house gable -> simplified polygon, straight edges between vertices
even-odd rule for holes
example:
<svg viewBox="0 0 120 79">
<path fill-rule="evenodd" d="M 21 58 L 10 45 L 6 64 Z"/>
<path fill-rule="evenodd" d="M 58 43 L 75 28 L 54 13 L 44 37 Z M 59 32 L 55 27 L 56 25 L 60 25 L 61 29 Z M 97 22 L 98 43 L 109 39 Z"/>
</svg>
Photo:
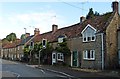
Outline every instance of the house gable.
<svg viewBox="0 0 120 79">
<path fill-rule="evenodd" d="M 82 33 L 83 35 L 84 32 L 90 30 L 94 30 L 96 33 L 96 29 L 89 24 L 82 30 L 81 34 Z"/>
<path fill-rule="evenodd" d="M 82 33 L 83 41 L 84 42 L 95 41 L 96 36 L 95 38 L 96 29 L 89 24 L 83 29 L 84 30 L 80 33 Z"/>
</svg>

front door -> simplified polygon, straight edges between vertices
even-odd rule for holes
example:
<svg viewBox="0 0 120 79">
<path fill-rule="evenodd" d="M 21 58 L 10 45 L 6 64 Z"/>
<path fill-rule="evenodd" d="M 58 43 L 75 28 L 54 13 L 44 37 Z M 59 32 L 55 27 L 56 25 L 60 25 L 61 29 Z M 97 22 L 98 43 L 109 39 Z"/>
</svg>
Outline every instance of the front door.
<svg viewBox="0 0 120 79">
<path fill-rule="evenodd" d="M 78 59 L 77 61 L 78 57 L 77 54 L 78 56 L 77 51 L 73 51 L 73 66 L 77 66 Z"/>
</svg>

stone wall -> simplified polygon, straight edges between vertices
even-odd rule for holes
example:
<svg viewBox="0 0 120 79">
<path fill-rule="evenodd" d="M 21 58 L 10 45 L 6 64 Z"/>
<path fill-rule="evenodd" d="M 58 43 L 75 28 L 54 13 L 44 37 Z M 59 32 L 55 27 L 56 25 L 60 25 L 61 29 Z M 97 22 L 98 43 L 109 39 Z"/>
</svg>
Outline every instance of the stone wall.
<svg viewBox="0 0 120 79">
<path fill-rule="evenodd" d="M 117 56 L 118 58 L 117 53 L 117 35 L 118 21 L 118 15 L 119 14 L 115 13 L 111 21 L 106 30 L 106 58 L 105 56 L 106 60 L 105 58 L 106 62 L 106 68 L 116 68 L 118 63 L 118 61 L 117 63 L 118 59 Z"/>
<path fill-rule="evenodd" d="M 102 46 L 101 39 L 101 35 L 99 34 L 97 34 L 96 39 L 96 41 L 92 42 L 82 42 L 82 37 L 79 37 L 73 38 L 68 41 L 68 45 L 71 51 L 71 52 L 76 51 L 78 51 L 79 54 L 77 55 L 79 55 L 78 58 L 79 56 L 78 61 L 79 67 L 84 68 L 88 68 L 101 69 L 101 44 Z M 83 51 L 85 50 L 95 50 L 95 60 L 84 60 L 83 57 Z"/>
</svg>

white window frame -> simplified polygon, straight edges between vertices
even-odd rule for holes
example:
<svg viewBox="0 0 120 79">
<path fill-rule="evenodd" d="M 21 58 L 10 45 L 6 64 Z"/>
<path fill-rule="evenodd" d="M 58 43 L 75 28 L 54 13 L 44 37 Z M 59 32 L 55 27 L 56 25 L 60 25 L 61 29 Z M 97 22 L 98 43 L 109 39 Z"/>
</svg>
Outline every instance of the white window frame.
<svg viewBox="0 0 120 79">
<path fill-rule="evenodd" d="M 95 60 L 95 50 L 87 50 L 83 51 L 83 59 L 86 60 Z M 90 58 L 88 58 L 88 53 L 90 53 Z M 91 52 L 88 52 L 89 51 Z"/>
<path fill-rule="evenodd" d="M 18 47 L 17 47 L 19 51 L 20 49 L 19 45 Z"/>
<path fill-rule="evenodd" d="M 86 35 L 83 33 L 82 37 L 83 35 L 83 42 L 88 42 L 97 40 L 96 39 L 96 35 L 94 35 L 88 36 L 86 33 Z M 88 37 L 90 37 L 90 40 L 88 40 Z M 92 40 L 92 37 L 94 37 L 94 40 Z M 85 41 L 84 39 L 85 37 L 86 39 Z"/>
<path fill-rule="evenodd" d="M 96 37 L 95 32 L 96 34 L 96 29 L 89 24 L 84 28 L 86 29 L 82 29 L 84 30 L 80 33 L 82 33 L 83 41 L 84 42 L 88 42 L 97 40 L 96 39 Z M 87 32 L 85 35 L 84 31 L 85 32 L 88 27 L 89 27 L 94 30 L 94 35 L 92 35 L 92 31 L 90 34 L 89 32 L 90 36 L 88 34 Z M 89 36 L 90 37 L 90 39 L 89 41 L 88 38 Z M 92 40 L 92 37 L 94 37 L 94 40 Z M 86 40 L 83 39 L 86 38 Z"/>
<path fill-rule="evenodd" d="M 42 46 L 45 48 L 47 44 L 47 39 L 42 39 Z M 43 45 L 43 41 L 45 40 L 45 45 Z"/>
<path fill-rule="evenodd" d="M 65 37 L 60 37 L 62 38 L 58 38 L 58 43 L 62 43 L 64 38 Z"/>
<path fill-rule="evenodd" d="M 94 35 L 91 37 L 91 41 L 95 41 L 96 39 L 96 35 Z M 92 37 L 94 37 L 94 40 L 92 40 Z"/>
<path fill-rule="evenodd" d="M 57 53 L 57 60 L 60 61 L 64 61 L 64 57 L 63 53 Z M 60 54 L 60 59 L 59 57 Z"/>
</svg>

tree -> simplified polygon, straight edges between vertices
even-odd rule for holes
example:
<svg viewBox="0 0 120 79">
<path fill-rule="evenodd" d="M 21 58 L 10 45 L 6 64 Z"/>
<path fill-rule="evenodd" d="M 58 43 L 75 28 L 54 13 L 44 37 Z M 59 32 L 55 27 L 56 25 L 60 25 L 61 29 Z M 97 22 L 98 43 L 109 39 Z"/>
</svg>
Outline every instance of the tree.
<svg viewBox="0 0 120 79">
<path fill-rule="evenodd" d="M 15 41 L 17 38 L 15 33 L 10 33 L 10 34 L 6 36 L 6 41 L 7 39 L 10 43 L 10 41 Z"/>
<path fill-rule="evenodd" d="M 69 47 L 68 49 L 67 42 L 65 41 L 61 43 L 58 43 L 58 47 L 55 48 L 55 50 L 64 54 L 65 55 L 70 55 L 70 52 L 71 54 Z M 65 40 L 65 39 L 64 38 L 64 40 Z"/>
<path fill-rule="evenodd" d="M 29 54 L 30 50 L 28 45 L 26 46 L 24 46 L 24 54 Z"/>
<path fill-rule="evenodd" d="M 99 16 L 100 15 L 96 10 L 94 16 Z"/>
<path fill-rule="evenodd" d="M 93 8 L 90 8 L 88 13 L 86 17 L 87 19 L 95 17 L 94 16 Z"/>
<path fill-rule="evenodd" d="M 43 60 L 41 62 L 45 64 L 50 64 L 49 60 L 51 59 L 49 59 L 52 54 L 53 50 L 54 50 L 52 46 L 51 46 L 49 42 L 47 42 L 45 50 L 44 47 L 43 49 L 42 43 L 38 43 L 34 44 L 34 47 L 32 52 L 32 56 L 34 56 L 36 53 L 38 55 L 40 50 L 42 49 L 41 53 L 40 54 L 40 60 Z"/>
<path fill-rule="evenodd" d="M 22 34 L 20 38 L 21 39 L 25 39 L 25 34 Z"/>
</svg>

